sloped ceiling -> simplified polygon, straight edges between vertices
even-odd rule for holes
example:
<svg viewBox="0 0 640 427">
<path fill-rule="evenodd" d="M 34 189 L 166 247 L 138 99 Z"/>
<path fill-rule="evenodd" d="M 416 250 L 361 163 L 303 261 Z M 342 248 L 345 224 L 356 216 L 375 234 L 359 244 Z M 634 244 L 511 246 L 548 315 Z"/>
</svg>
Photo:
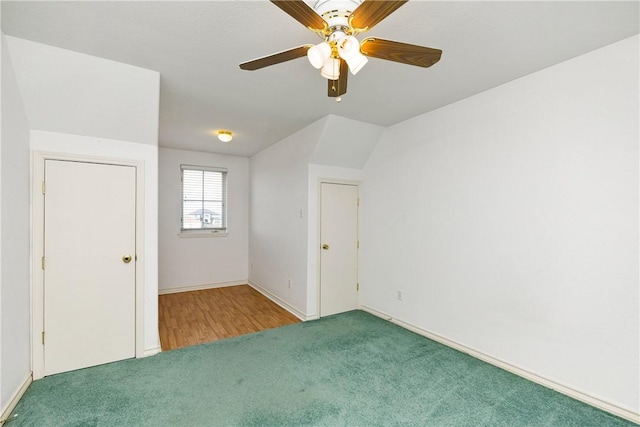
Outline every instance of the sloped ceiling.
<svg viewBox="0 0 640 427">
<path fill-rule="evenodd" d="M 158 144 L 159 73 L 138 67 L 134 67 L 117 62 L 29 41 L 19 38 L 4 36 L 11 55 L 11 62 L 16 75 L 26 115 L 32 129 L 78 135 L 82 135 L 154 145 Z"/>
<path fill-rule="evenodd" d="M 356 169 L 362 169 L 379 139 L 384 129 L 383 127 L 369 124 L 329 114 L 326 119 L 322 132 L 319 136 L 318 142 L 310 159 L 310 163 L 322 165 Z"/>
<path fill-rule="evenodd" d="M 357 76 L 350 76 L 347 94 L 339 104 L 326 96 L 326 83 L 304 58 L 256 71 L 241 71 L 238 63 L 308 43 L 318 43 L 320 39 L 268 1 L 160 1 L 94 1 L 2 2 L 2 29 L 5 34 L 101 57 L 161 72 L 161 90 L 159 144 L 164 147 L 249 156 L 329 114 L 386 127 L 630 36 L 639 33 L 639 3 L 635 1 L 510 1 L 496 2 L 474 1 L 427 1 L 411 0 L 373 29 L 368 35 L 438 48 L 444 51 L 441 62 L 428 69 L 372 59 Z M 218 128 L 230 128 L 237 135 L 232 143 L 219 143 L 210 133 Z"/>
</svg>

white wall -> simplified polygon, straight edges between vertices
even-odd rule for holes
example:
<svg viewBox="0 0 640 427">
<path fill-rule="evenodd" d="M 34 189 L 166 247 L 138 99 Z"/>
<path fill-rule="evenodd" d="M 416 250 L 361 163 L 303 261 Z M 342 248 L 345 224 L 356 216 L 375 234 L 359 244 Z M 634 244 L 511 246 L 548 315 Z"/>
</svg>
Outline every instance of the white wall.
<svg viewBox="0 0 640 427">
<path fill-rule="evenodd" d="M 159 87 L 159 74 L 149 70 L 14 37 L 7 37 L 14 62 L 25 108 L 31 129 L 43 130 L 129 141 L 158 146 Z"/>
<path fill-rule="evenodd" d="M 4 33 L 0 31 L 0 101 L 3 97 L 3 86 L 2 81 L 5 77 L 7 62 L 8 57 Z M 2 182 L 2 155 L 1 150 L 3 145 L 3 141 L 1 133 L 2 124 L 3 114 L 2 102 L 0 105 L 0 237 L 2 234 L 2 209 L 3 205 L 1 189 Z M 2 299 L 2 270 L 2 246 L 0 242 L 0 357 L 2 357 L 3 345 L 3 341 L 2 328 L 4 324 L 3 320 Z M 0 417 L 5 418 L 4 411 L 8 409 L 10 397 L 6 399 L 7 403 L 5 403 L 5 398 L 3 398 L 4 380 L 2 365 L 2 361 L 0 359 Z M 2 8 L 0 4 L 0 21 L 2 14 Z M 8 384 L 7 389 L 11 388 Z"/>
<path fill-rule="evenodd" d="M 144 346 L 146 354 L 152 354 L 159 350 L 157 298 L 158 290 L 158 148 L 147 144 L 129 142 L 43 131 L 30 131 L 30 138 L 31 149 L 36 151 L 128 160 L 143 161 L 145 174 L 144 213 L 144 259 L 139 261 L 143 264 L 144 278 Z"/>
<path fill-rule="evenodd" d="M 144 315 L 144 347 L 147 355 L 159 351 L 157 301 L 158 272 L 157 249 L 158 224 L 157 219 L 157 193 L 159 82 L 159 73 L 84 54 L 12 37 L 6 37 L 30 130 L 30 146 L 32 150 L 143 161 L 145 166 L 145 242 L 145 259 L 143 263 L 145 286 Z"/>
<path fill-rule="evenodd" d="M 639 272 L 638 268 L 639 166 L 638 35 L 387 129 L 363 171 L 361 255 L 362 259 L 361 302 L 366 306 L 513 365 L 636 413 L 639 409 Z M 398 289 L 404 294 L 401 302 L 396 299 Z"/>
<path fill-rule="evenodd" d="M 159 154 L 159 293 L 194 289 L 202 286 L 207 287 L 247 283 L 248 279 L 249 182 L 249 158 L 243 157 L 161 148 Z M 180 236 L 181 182 L 181 164 L 227 168 L 228 198 L 228 234 L 218 237 L 199 237 L 185 238 Z"/>
<path fill-rule="evenodd" d="M 333 115 L 328 115 L 303 129 L 255 155 L 251 159 L 250 271 L 249 276 L 252 284 L 264 290 L 278 301 L 304 319 L 316 318 L 318 314 L 319 234 L 319 180 L 345 180 L 353 182 L 360 180 L 360 172 L 384 128 L 377 126 Z"/>
<path fill-rule="evenodd" d="M 305 318 L 307 313 L 307 246 L 308 224 L 307 220 L 308 194 L 308 163 L 327 118 L 320 120 L 251 157 L 251 177 L 250 220 L 249 237 L 250 241 L 249 276 L 251 283 L 268 292 L 299 316 Z M 287 286 L 291 280 L 291 287 Z"/>
<path fill-rule="evenodd" d="M 30 240 L 29 175 L 29 133 L 28 124 L 4 34 L 1 34 L 1 81 L 1 85 L 0 186 L 0 283 L 0 414 L 3 414 L 20 388 L 25 384 L 31 372 L 30 345 L 30 263 L 29 244 Z"/>
<path fill-rule="evenodd" d="M 334 115 L 328 115 L 310 161 L 314 164 L 352 169 L 362 169 L 378 141 L 384 129 L 383 127 Z"/>
</svg>

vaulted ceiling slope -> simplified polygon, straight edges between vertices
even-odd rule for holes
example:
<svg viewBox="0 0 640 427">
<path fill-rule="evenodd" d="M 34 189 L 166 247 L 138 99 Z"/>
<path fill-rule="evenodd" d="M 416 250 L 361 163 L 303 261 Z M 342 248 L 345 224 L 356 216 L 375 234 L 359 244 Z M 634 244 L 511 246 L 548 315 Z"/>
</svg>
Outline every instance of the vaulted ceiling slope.
<svg viewBox="0 0 640 427">
<path fill-rule="evenodd" d="M 380 126 L 389 126 L 633 35 L 639 32 L 639 1 L 518 1 L 508 2 L 411 0 L 374 28 L 368 35 L 443 49 L 441 62 L 427 69 L 373 59 L 358 74 L 349 78 L 349 90 L 340 103 L 326 96 L 327 84 L 305 58 L 254 71 L 239 70 L 238 63 L 304 44 L 318 43 L 320 39 L 268 1 L 159 1 L 90 1 L 2 2 L 2 29 L 5 34 L 154 70 L 161 72 L 161 92 L 159 144 L 164 147 L 249 156 L 329 114 Z M 232 143 L 221 143 L 214 139 L 210 131 L 228 127 L 237 135 Z"/>
</svg>

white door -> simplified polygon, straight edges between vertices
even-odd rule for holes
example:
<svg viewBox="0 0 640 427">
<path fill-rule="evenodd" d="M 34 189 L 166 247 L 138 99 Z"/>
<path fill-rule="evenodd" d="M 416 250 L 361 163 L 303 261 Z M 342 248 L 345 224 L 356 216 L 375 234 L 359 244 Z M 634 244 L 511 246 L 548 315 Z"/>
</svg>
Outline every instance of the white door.
<svg viewBox="0 0 640 427">
<path fill-rule="evenodd" d="M 135 351 L 135 262 L 136 167 L 56 160 L 45 160 L 44 269 L 44 374 L 48 375 L 134 357 Z"/>
<path fill-rule="evenodd" d="M 320 316 L 326 316 L 351 310 L 357 309 L 358 283 L 358 186 L 352 185 L 325 183 L 321 183 L 320 234 L 321 249 L 320 264 Z"/>
</svg>

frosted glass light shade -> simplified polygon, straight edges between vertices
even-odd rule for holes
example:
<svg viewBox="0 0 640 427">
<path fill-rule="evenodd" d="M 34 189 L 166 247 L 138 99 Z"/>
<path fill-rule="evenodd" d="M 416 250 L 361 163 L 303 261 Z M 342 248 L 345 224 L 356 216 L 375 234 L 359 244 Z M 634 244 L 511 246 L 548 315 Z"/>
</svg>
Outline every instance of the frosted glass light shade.
<svg viewBox="0 0 640 427">
<path fill-rule="evenodd" d="M 368 62 L 368 58 L 364 55 L 360 53 L 359 52 L 356 56 L 348 60 L 344 60 L 346 61 L 349 68 L 349 69 L 353 75 L 356 75 L 359 70 Z"/>
<path fill-rule="evenodd" d="M 331 56 L 331 46 L 325 42 L 320 43 L 320 44 L 313 46 L 307 50 L 307 56 L 309 61 L 314 68 L 318 69 L 322 68 L 325 64 L 326 60 Z"/>
<path fill-rule="evenodd" d="M 223 142 L 228 142 L 232 140 L 233 136 L 231 131 L 225 130 L 220 130 L 222 131 L 218 131 L 218 139 Z"/>
<path fill-rule="evenodd" d="M 337 42 L 339 56 L 346 61 L 350 71 L 354 75 L 368 62 L 368 58 L 360 52 L 360 45 L 357 39 L 353 36 L 345 36 Z"/>
<path fill-rule="evenodd" d="M 338 48 L 338 52 L 341 58 L 348 60 L 354 57 L 360 53 L 359 50 L 360 46 L 358 40 L 353 36 L 345 36 L 339 40 L 337 44 Z"/>
<path fill-rule="evenodd" d="M 339 74 L 340 64 L 337 58 L 330 57 L 326 61 L 322 69 L 321 70 L 321 76 L 330 80 L 336 80 L 339 78 Z"/>
</svg>

